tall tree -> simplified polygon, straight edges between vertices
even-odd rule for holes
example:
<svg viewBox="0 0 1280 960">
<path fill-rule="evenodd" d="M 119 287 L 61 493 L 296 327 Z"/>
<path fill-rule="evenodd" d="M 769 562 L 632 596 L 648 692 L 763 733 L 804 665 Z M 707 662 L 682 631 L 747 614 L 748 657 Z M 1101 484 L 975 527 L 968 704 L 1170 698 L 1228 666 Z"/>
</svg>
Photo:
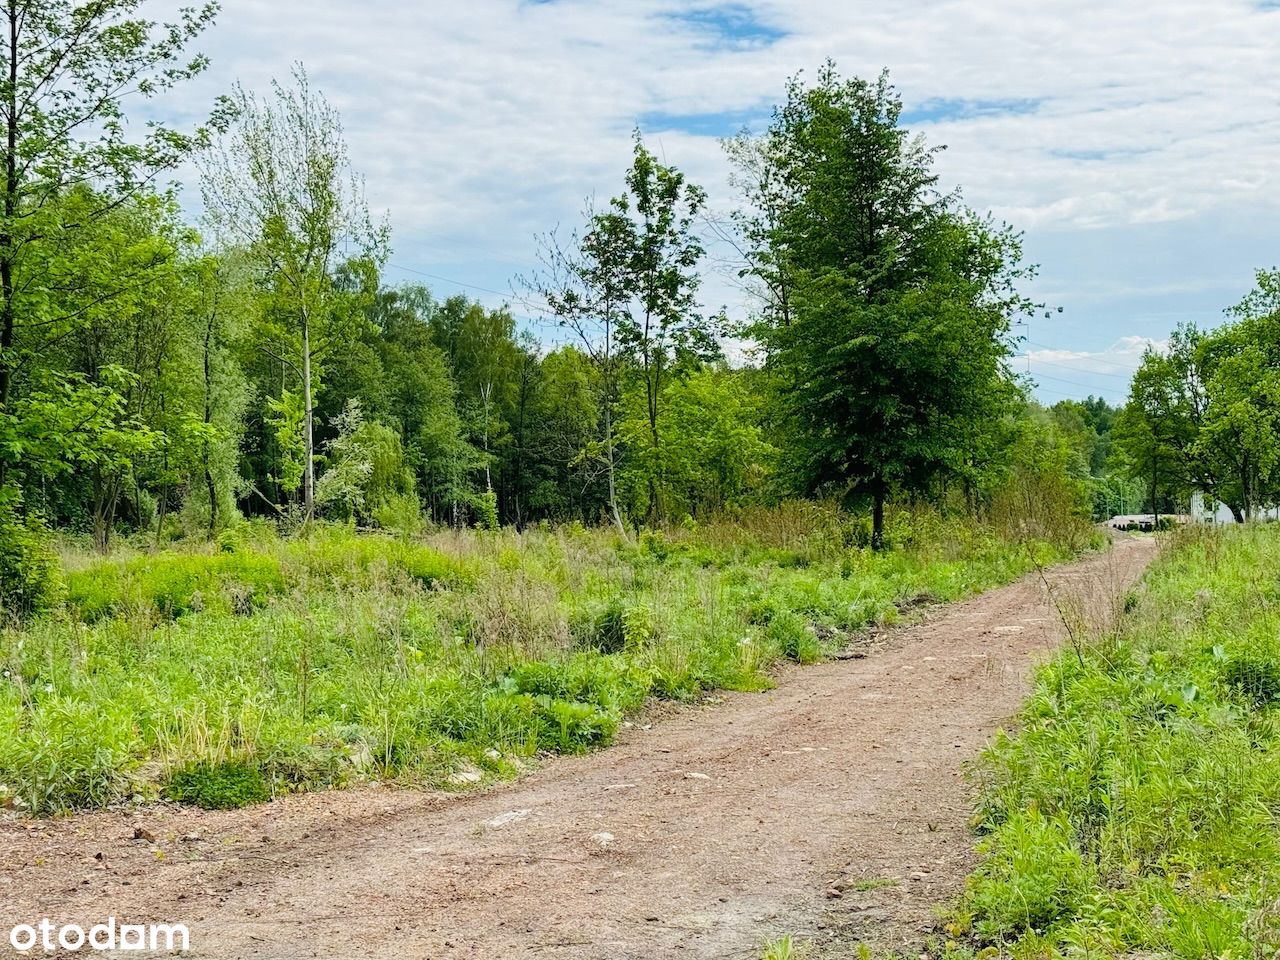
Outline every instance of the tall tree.
<svg viewBox="0 0 1280 960">
<path fill-rule="evenodd" d="M 966 448 L 1014 396 L 1004 364 L 1011 350 L 1010 317 L 1031 307 L 1016 287 L 1031 272 L 1022 265 L 1019 237 L 1007 228 L 973 218 L 937 192 L 933 164 L 937 151 L 900 126 L 901 100 L 884 73 L 877 81 L 844 80 L 828 62 L 810 88 L 794 78 L 761 147 L 763 174 L 781 205 L 760 237 L 769 250 L 755 259 L 786 275 L 789 311 L 765 334 L 795 426 L 801 482 L 807 489 L 823 489 L 872 501 L 873 545 L 883 546 L 884 504 L 893 489 L 924 490 L 939 473 L 960 471 Z"/>
<path fill-rule="evenodd" d="M 368 298 L 376 287 L 376 270 L 386 258 L 389 238 L 386 224 L 374 224 L 364 198 L 362 182 L 351 170 L 340 118 L 322 94 L 313 89 L 302 65 L 293 68 L 293 87 L 274 82 L 272 96 L 265 100 L 239 86 L 233 95 L 238 118 L 231 136 L 206 158 L 203 183 L 206 207 L 213 223 L 234 243 L 251 249 L 260 259 L 275 297 L 270 313 L 278 322 L 259 345 L 295 376 L 302 393 L 303 503 L 308 518 L 315 513 L 316 454 L 314 417 L 317 369 L 324 356 L 349 339 L 363 318 L 365 301 L 349 295 L 354 292 Z"/>
<path fill-rule="evenodd" d="M 629 232 L 618 228 L 617 219 L 608 213 L 598 214 L 587 204 L 585 232 L 563 239 L 554 231 L 541 239 L 541 271 L 522 280 L 527 290 L 544 300 L 550 313 L 560 325 L 573 333 L 596 370 L 600 439 L 590 452 L 602 464 L 607 486 L 607 506 L 610 518 L 620 535 L 627 536 L 618 504 L 615 418 L 619 392 L 620 353 L 618 327 L 628 319 L 627 308 L 631 296 L 633 248 Z"/>
<path fill-rule="evenodd" d="M 50 348 L 78 329 L 86 313 L 149 280 L 149 273 L 57 270 L 69 246 L 85 234 L 123 205 L 141 196 L 208 137 L 203 127 L 187 134 L 161 123 L 149 123 L 143 135 L 131 137 L 123 104 L 129 95 L 154 96 L 201 72 L 208 63 L 203 56 L 184 53 L 189 44 L 215 18 L 216 3 L 183 11 L 174 23 L 158 24 L 135 15 L 142 0 L 4 0 L 0 5 L 0 110 L 4 131 L 0 144 L 0 444 L 0 512 L 12 519 L 20 502 L 23 473 L 64 470 L 68 464 L 118 464 L 126 452 L 109 444 L 126 438 L 124 402 L 119 392 L 131 381 L 112 367 L 94 384 L 49 364 Z M 225 104 L 213 110 L 211 125 L 217 129 L 226 119 Z"/>
<path fill-rule="evenodd" d="M 660 422 L 667 381 L 677 360 L 685 357 L 708 358 L 718 353 L 712 326 L 698 311 L 695 296 L 700 281 L 696 270 L 704 252 L 693 227 L 706 202 L 705 193 L 675 168 L 662 163 L 647 149 L 637 131 L 634 140 L 633 163 L 626 176 L 626 192 L 612 199 L 609 211 L 600 218 L 600 228 L 618 233 L 623 250 L 629 250 L 629 304 L 619 331 L 619 346 L 638 365 L 644 388 L 648 426 L 647 451 L 648 520 L 658 519 L 663 513 L 664 474 Z"/>
<path fill-rule="evenodd" d="M 643 458 L 648 472 L 646 517 L 652 521 L 661 515 L 662 464 L 660 423 L 666 382 L 680 359 L 704 359 L 718 355 L 714 323 L 699 313 L 695 299 L 699 283 L 697 267 L 705 251 L 693 228 L 705 204 L 705 193 L 675 168 L 661 163 L 645 146 L 638 130 L 634 137 L 632 164 L 625 177 L 625 190 L 610 200 L 603 212 L 588 208 L 586 232 L 561 246 L 553 233 L 544 244 L 545 274 L 527 285 L 544 299 L 560 323 L 574 331 L 601 373 L 603 449 L 611 515 L 622 530 L 616 487 L 615 406 L 620 394 L 620 372 L 629 365 L 643 382 L 648 428 Z"/>
</svg>

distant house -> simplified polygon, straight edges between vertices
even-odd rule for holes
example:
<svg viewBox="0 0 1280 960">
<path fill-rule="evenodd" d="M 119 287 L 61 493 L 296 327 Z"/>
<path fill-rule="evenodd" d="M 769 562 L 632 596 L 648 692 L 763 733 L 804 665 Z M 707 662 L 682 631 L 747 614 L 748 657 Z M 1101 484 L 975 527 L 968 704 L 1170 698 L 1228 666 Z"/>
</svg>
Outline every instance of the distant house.
<svg viewBox="0 0 1280 960">
<path fill-rule="evenodd" d="M 1230 524 L 1235 522 L 1233 514 L 1228 506 L 1219 501 L 1208 498 L 1202 491 L 1196 491 L 1191 494 L 1190 511 L 1193 522 L 1211 524 Z M 1280 520 L 1280 506 L 1272 506 L 1254 509 L 1251 519 L 1263 521 Z"/>
<path fill-rule="evenodd" d="M 1115 515 L 1106 523 L 1111 528 L 1124 531 L 1135 531 L 1150 532 L 1154 530 L 1156 525 L 1156 517 L 1152 514 Z M 1184 524 L 1193 519 L 1187 515 L 1177 514 L 1161 514 L 1159 518 L 1162 525 L 1167 524 Z"/>
</svg>

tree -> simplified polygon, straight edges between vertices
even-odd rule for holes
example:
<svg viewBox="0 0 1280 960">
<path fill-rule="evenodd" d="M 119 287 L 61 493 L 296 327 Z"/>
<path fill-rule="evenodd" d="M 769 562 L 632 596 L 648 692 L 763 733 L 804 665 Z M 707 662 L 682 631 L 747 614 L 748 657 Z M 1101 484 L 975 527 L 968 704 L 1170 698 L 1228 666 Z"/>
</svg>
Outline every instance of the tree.
<svg viewBox="0 0 1280 960">
<path fill-rule="evenodd" d="M 941 474 L 964 472 L 968 449 L 1017 395 L 1006 369 L 1011 317 L 1032 307 L 1016 288 L 1033 271 L 1021 265 L 1020 237 L 1011 231 L 956 209 L 955 198 L 937 195 L 933 161 L 937 152 L 899 126 L 902 102 L 884 74 L 875 82 L 841 79 L 828 62 L 811 88 L 794 79 L 761 148 L 771 196 L 781 198 L 770 228 L 760 236 L 769 251 L 755 258 L 786 274 L 789 309 L 781 324 L 763 331 L 796 432 L 798 481 L 806 490 L 830 490 L 846 497 L 871 498 L 874 546 L 883 546 L 884 503 L 892 490 L 923 491 Z"/>
<path fill-rule="evenodd" d="M 39 273 L 26 269 L 42 248 L 53 248 L 147 189 L 163 172 L 170 170 L 208 138 L 205 128 L 188 135 L 161 124 L 150 124 L 142 140 L 129 139 L 122 100 L 130 93 L 153 96 L 203 71 L 208 61 L 201 55 L 183 61 L 183 49 L 213 20 L 218 4 L 185 10 L 177 22 L 163 25 L 133 17 L 142 0 L 102 0 L 80 4 L 67 0 L 4 0 L 6 70 L 0 78 L 0 107 L 4 120 L 2 207 L 0 223 L 0 415 L 9 413 L 15 375 L 32 356 L 30 352 L 15 353 L 16 340 L 23 327 L 53 332 L 76 319 L 53 303 Z M 92 186 L 93 201 L 70 216 L 59 200 L 76 188 Z M 212 116 L 216 128 L 226 121 L 225 105 Z"/>
<path fill-rule="evenodd" d="M 3 56 L 0 71 L 0 112 L 5 133 L 0 138 L 0 494 L 0 528 L 13 521 L 22 527 L 0 537 L 0 568 L 39 567 L 41 523 L 33 513 L 22 519 L 24 483 L 31 475 L 63 474 L 68 464 L 98 463 L 122 453 L 105 445 L 129 439 L 115 387 L 128 384 L 128 377 L 107 377 L 96 385 L 47 363 L 49 348 L 78 327 L 84 307 L 132 289 L 137 278 L 126 276 L 104 284 L 104 275 L 50 274 L 47 267 L 58 262 L 66 245 L 124 204 L 148 192 L 152 184 L 206 139 L 203 128 L 187 134 L 160 123 L 149 124 L 142 137 L 130 137 L 123 106 L 126 95 L 149 97 L 201 72 L 208 62 L 200 55 L 184 58 L 184 49 L 212 21 L 217 5 L 184 11 L 174 24 L 158 24 L 133 16 L 142 0 L 2 0 Z M 95 301 L 78 295 L 87 280 L 99 286 Z M 226 117 L 218 106 L 210 122 L 216 128 Z M 73 194 L 81 201 L 73 206 L 66 201 Z"/>
<path fill-rule="evenodd" d="M 1145 471 L 1155 502 L 1160 483 L 1179 493 L 1194 488 L 1227 505 L 1238 523 L 1251 517 L 1256 507 L 1275 498 L 1280 469 L 1280 349 L 1275 338 L 1279 324 L 1266 309 L 1254 312 L 1262 301 L 1257 294 L 1231 312 L 1237 319 L 1208 334 L 1188 325 L 1175 329 L 1166 352 L 1148 351 L 1132 382 L 1129 401 L 1116 430 L 1117 440 L 1135 474 Z"/>
<path fill-rule="evenodd" d="M 663 516 L 664 476 L 660 424 L 666 381 L 681 358 L 709 359 L 719 353 L 710 323 L 698 313 L 694 298 L 700 281 L 696 270 L 704 251 L 692 228 L 705 203 L 705 193 L 675 168 L 661 163 L 645 146 L 637 130 L 634 140 L 634 161 L 626 177 L 626 192 L 610 201 L 610 210 L 598 219 L 598 229 L 615 233 L 619 240 L 610 247 L 623 251 L 629 258 L 628 305 L 618 330 L 620 349 L 638 364 L 646 401 L 648 461 L 648 501 L 645 513 L 650 522 Z"/>
<path fill-rule="evenodd" d="M 493 493 L 492 470 L 494 434 L 498 428 L 494 418 L 499 410 L 508 406 L 513 399 L 518 353 L 515 341 L 515 321 L 508 309 L 488 310 L 475 303 L 464 315 L 457 333 L 455 371 L 459 386 L 465 398 L 478 408 L 479 432 L 484 459 L 485 491 Z"/>
<path fill-rule="evenodd" d="M 339 115 L 320 93 L 312 89 L 304 69 L 298 64 L 293 70 L 293 88 L 274 82 L 272 98 L 264 100 L 238 86 L 234 98 L 238 118 L 232 135 L 204 160 L 204 197 L 210 219 L 230 242 L 246 247 L 259 258 L 272 294 L 259 347 L 295 376 L 302 393 L 303 505 L 309 518 L 315 511 L 316 458 L 314 413 L 319 364 L 328 353 L 353 337 L 376 283 L 376 271 L 387 255 L 388 228 L 373 223 L 364 199 L 362 182 L 351 172 Z"/>
<path fill-rule="evenodd" d="M 778 452 L 765 440 L 762 422 L 762 398 L 749 389 L 747 376 L 724 367 L 708 365 L 665 385 L 663 401 L 666 408 L 666 433 L 660 466 L 667 490 L 667 509 L 698 517 L 741 504 L 748 499 L 764 499 Z M 619 428 L 623 436 L 636 436 L 635 442 L 644 444 L 649 427 L 645 405 L 626 421 Z M 642 489 L 653 474 L 648 470 L 639 470 L 634 480 L 623 485 Z"/>
<path fill-rule="evenodd" d="M 617 455 L 614 427 L 623 369 L 633 368 L 643 383 L 648 425 L 646 441 L 648 470 L 646 515 L 650 521 L 661 516 L 661 412 L 666 381 L 680 359 L 708 359 L 719 354 L 712 323 L 698 313 L 694 299 L 699 282 L 696 268 L 704 253 L 693 227 L 705 203 L 705 194 L 674 167 L 663 164 L 645 147 L 638 130 L 634 137 L 633 162 L 625 177 L 626 189 L 598 213 L 588 205 L 586 231 L 562 245 L 554 233 L 543 239 L 543 275 L 525 282 L 526 287 L 545 300 L 556 321 L 573 331 L 598 368 L 601 385 L 602 452 L 608 488 L 609 509 L 617 528 L 624 530 L 617 501 Z"/>
<path fill-rule="evenodd" d="M 541 272 L 521 280 L 528 291 L 543 299 L 556 322 L 573 333 L 595 369 L 601 440 L 590 449 L 590 454 L 603 465 L 607 488 L 607 507 L 611 519 L 620 536 L 627 536 L 617 501 L 617 455 L 614 422 L 619 394 L 619 326 L 627 317 L 626 308 L 631 292 L 631 258 L 633 251 L 627 231 L 618 229 L 609 214 L 596 214 L 588 203 L 585 215 L 587 227 L 583 234 L 571 234 L 563 243 L 555 231 L 541 239 Z"/>
</svg>

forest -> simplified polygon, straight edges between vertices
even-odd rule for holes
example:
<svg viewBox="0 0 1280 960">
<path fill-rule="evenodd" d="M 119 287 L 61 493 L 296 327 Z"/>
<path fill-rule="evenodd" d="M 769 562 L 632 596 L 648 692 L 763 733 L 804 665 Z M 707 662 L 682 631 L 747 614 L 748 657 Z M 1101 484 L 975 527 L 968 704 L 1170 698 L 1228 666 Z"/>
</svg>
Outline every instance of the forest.
<svg viewBox="0 0 1280 960">
<path fill-rule="evenodd" d="M 129 139 L 121 87 L 155 95 L 207 66 L 186 49 L 214 16 L 210 6 L 163 31 L 123 28 L 128 3 L 93 10 L 53 3 L 23 26 L 4 98 L 9 135 L 0 252 L 0 370 L 3 596 L 8 610 L 38 609 L 52 530 L 85 537 L 104 552 L 119 538 L 208 538 L 250 516 L 294 530 L 318 519 L 411 533 L 429 526 L 523 529 L 538 522 L 610 523 L 623 535 L 797 497 L 830 498 L 871 516 L 870 542 L 881 545 L 885 502 L 930 503 L 976 515 L 1032 475 L 1085 515 L 1140 500 L 1108 443 L 1113 411 L 1100 401 L 1039 409 L 1010 367 L 1018 315 L 1039 309 L 1020 289 L 1032 276 L 1013 228 L 976 216 L 932 172 L 934 152 L 900 126 L 901 101 L 887 79 L 844 79 L 828 64 L 810 86 L 793 80 L 768 132 L 726 141 L 743 195 L 729 224 L 760 309 L 736 318 L 698 308 L 708 197 L 635 137 L 634 160 L 608 204 L 587 206 L 577 230 L 540 237 L 540 266 L 513 281 L 512 301 L 537 309 L 543 324 L 520 328 L 511 311 L 384 280 L 392 237 L 365 202 L 363 182 L 349 164 L 339 116 L 301 67 L 264 94 L 236 87 L 195 131 L 152 125 L 144 140 Z M 204 216 L 188 223 L 167 177 L 183 162 L 198 168 Z M 747 363 L 726 362 L 729 341 L 746 345 Z"/>
</svg>

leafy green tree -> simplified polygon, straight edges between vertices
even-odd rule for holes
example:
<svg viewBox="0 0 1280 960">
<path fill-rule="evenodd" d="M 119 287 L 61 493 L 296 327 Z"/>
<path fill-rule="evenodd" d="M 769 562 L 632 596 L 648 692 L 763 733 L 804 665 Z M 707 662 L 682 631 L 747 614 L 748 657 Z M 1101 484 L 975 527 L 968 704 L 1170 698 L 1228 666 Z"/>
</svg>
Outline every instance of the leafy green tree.
<svg viewBox="0 0 1280 960">
<path fill-rule="evenodd" d="M 1032 306 L 1018 293 L 1017 283 L 1032 272 L 1021 265 L 1020 239 L 1011 231 L 955 209 L 954 199 L 936 194 L 935 152 L 900 126 L 901 101 L 884 74 L 875 82 L 841 79 L 829 62 L 811 88 L 794 79 L 765 139 L 763 165 L 786 199 L 766 237 L 769 263 L 787 274 L 791 321 L 767 332 L 771 363 L 777 368 L 796 434 L 799 480 L 805 488 L 872 500 L 873 545 L 883 546 L 884 503 L 893 490 L 924 491 L 941 474 L 962 472 L 974 440 L 1017 396 L 1006 370 L 1011 316 Z"/>
<path fill-rule="evenodd" d="M 367 522 L 395 499 L 410 496 L 413 491 L 413 476 L 405 467 L 403 447 L 398 433 L 380 423 L 365 419 L 358 400 L 353 399 L 336 421 L 337 433 L 326 447 L 327 468 L 317 483 L 317 504 L 344 519 Z"/>
<path fill-rule="evenodd" d="M 454 371 L 464 403 L 472 408 L 471 420 L 477 420 L 480 448 L 484 456 L 485 492 L 493 493 L 492 466 L 494 458 L 494 446 L 499 434 L 507 430 L 506 414 L 514 400 L 519 352 L 515 340 L 515 320 L 507 309 L 488 310 L 476 303 L 464 315 L 458 331 Z"/>
<path fill-rule="evenodd" d="M 618 503 L 617 478 L 618 455 L 615 426 L 623 356 L 619 344 L 619 328 L 630 319 L 627 309 L 631 297 L 633 274 L 631 269 L 634 252 L 630 230 L 621 229 L 616 216 L 607 213 L 597 214 L 589 203 L 585 212 L 586 230 L 562 240 L 554 231 L 541 239 L 541 270 L 521 281 L 529 292 L 543 300 L 555 321 L 574 335 L 581 350 L 594 366 L 598 415 L 592 418 L 600 430 L 599 441 L 588 448 L 588 454 L 598 462 L 604 474 L 608 515 L 621 536 L 627 536 Z"/>
<path fill-rule="evenodd" d="M 598 422 L 601 412 L 599 368 L 586 353 L 570 345 L 549 352 L 535 366 L 530 362 L 523 389 L 523 416 L 517 420 L 516 434 L 522 457 L 520 494 L 529 514 L 564 520 L 573 518 L 596 519 L 608 505 L 599 494 L 599 476 L 602 460 L 596 448 L 600 445 Z"/>
<path fill-rule="evenodd" d="M 679 360 L 711 358 L 719 353 L 712 324 L 698 312 L 695 296 L 700 281 L 696 270 L 704 252 L 694 228 L 707 199 L 704 192 L 673 167 L 660 163 L 635 133 L 633 164 L 626 177 L 626 192 L 612 199 L 609 210 L 597 219 L 596 229 L 617 234 L 616 247 L 629 257 L 629 302 L 618 330 L 619 345 L 625 356 L 636 364 L 643 385 L 648 432 L 646 440 L 648 465 L 646 517 L 652 521 L 664 515 L 663 496 L 666 482 L 661 437 L 661 416 L 666 386 Z"/>
<path fill-rule="evenodd" d="M 718 356 L 714 323 L 698 313 L 695 297 L 699 282 L 697 267 L 704 252 L 694 228 L 706 202 L 705 193 L 675 168 L 659 162 L 635 133 L 632 163 L 625 177 L 625 190 L 598 212 L 588 207 L 586 231 L 563 245 L 551 234 L 544 244 L 544 274 L 526 285 L 545 300 L 560 324 L 572 330 L 597 367 L 601 386 L 602 453 L 612 518 L 620 531 L 623 527 L 617 504 L 617 452 L 613 426 L 625 371 L 632 371 L 643 386 L 648 430 L 642 463 L 648 469 L 646 502 L 641 512 L 652 521 L 662 515 L 661 420 L 665 384 L 681 362 Z"/>
<path fill-rule="evenodd" d="M 762 399 L 749 390 L 746 377 L 727 368 L 706 366 L 683 378 L 671 380 L 664 388 L 666 433 L 659 470 L 665 481 L 669 510 L 696 517 L 767 497 L 778 451 L 764 439 Z M 643 446 L 649 426 L 645 407 L 620 425 L 623 439 L 636 435 L 634 442 Z M 631 478 L 624 470 L 625 485 L 634 489 L 638 498 L 655 471 L 644 469 Z"/>
<path fill-rule="evenodd" d="M 142 192 L 206 140 L 206 129 L 187 135 L 160 123 L 148 124 L 143 138 L 129 138 L 123 100 L 130 92 L 152 97 L 200 73 L 208 64 L 203 56 L 184 57 L 184 49 L 213 20 L 218 4 L 183 10 L 177 22 L 162 25 L 134 16 L 142 0 L 96 0 L 90 4 L 61 0 L 5 0 L 2 9 L 6 69 L 0 77 L 0 108 L 6 133 L 0 145 L 3 168 L 0 232 L 0 415 L 9 420 L 16 376 L 36 360 L 39 340 L 52 341 L 79 316 L 56 301 L 39 266 L 67 241 Z M 87 187 L 79 196 L 88 199 L 71 213 L 62 201 L 69 192 Z M 0 479 L 17 451 L 6 443 L 6 457 L 0 461 Z M 126 280 L 98 295 L 107 297 L 132 285 Z M 215 127 L 226 121 L 225 108 L 220 106 L 213 115 Z M 22 330 L 41 332 L 19 347 Z"/>
<path fill-rule="evenodd" d="M 213 19 L 216 4 L 182 12 L 174 24 L 158 24 L 135 16 L 142 0 L 5 0 L 0 6 L 4 69 L 0 71 L 0 110 L 5 134 L 0 137 L 0 496 L 4 513 L 0 525 L 22 524 L 0 537 L 0 581 L 8 581 L 7 569 L 41 569 L 41 520 L 24 506 L 24 487 L 33 477 L 64 476 L 69 464 L 101 466 L 108 458 L 119 459 L 130 445 L 106 446 L 126 437 L 123 406 L 111 389 L 129 383 L 128 377 L 102 377 L 97 384 L 48 362 L 50 349 L 78 327 L 88 298 L 76 295 L 90 285 L 106 300 L 133 288 L 134 278 L 101 269 L 85 273 L 57 269 L 67 245 L 131 199 L 144 194 L 159 176 L 177 166 L 207 135 L 201 128 L 187 135 L 161 123 L 150 123 L 142 136 L 131 136 L 123 106 L 127 95 L 153 96 L 203 71 L 205 58 L 183 54 L 186 47 Z M 225 118 L 219 107 L 211 120 L 215 127 Z"/>
<path fill-rule="evenodd" d="M 374 224 L 364 200 L 362 183 L 351 171 L 338 112 L 311 85 L 301 64 L 294 68 L 292 89 L 277 82 L 268 101 L 238 86 L 234 99 L 237 117 L 233 135 L 206 159 L 203 179 L 205 203 L 211 220 L 229 242 L 250 249 L 260 261 L 271 297 L 264 312 L 259 347 L 292 374 L 299 387 L 303 411 L 303 504 L 307 517 L 313 516 L 316 472 L 314 412 L 320 362 L 330 353 L 356 338 L 368 301 L 376 287 L 376 272 L 387 255 L 387 226 Z"/>
<path fill-rule="evenodd" d="M 241 251 L 231 250 L 195 258 L 186 265 L 186 283 L 194 289 L 193 319 L 195 331 L 200 420 L 202 426 L 197 460 L 190 474 L 201 479 L 207 510 L 207 531 L 211 537 L 216 533 L 222 517 L 233 514 L 239 478 L 239 452 L 244 432 L 244 420 L 249 398 L 248 378 L 235 359 L 234 344 L 243 337 L 253 308 L 250 266 Z"/>
</svg>

